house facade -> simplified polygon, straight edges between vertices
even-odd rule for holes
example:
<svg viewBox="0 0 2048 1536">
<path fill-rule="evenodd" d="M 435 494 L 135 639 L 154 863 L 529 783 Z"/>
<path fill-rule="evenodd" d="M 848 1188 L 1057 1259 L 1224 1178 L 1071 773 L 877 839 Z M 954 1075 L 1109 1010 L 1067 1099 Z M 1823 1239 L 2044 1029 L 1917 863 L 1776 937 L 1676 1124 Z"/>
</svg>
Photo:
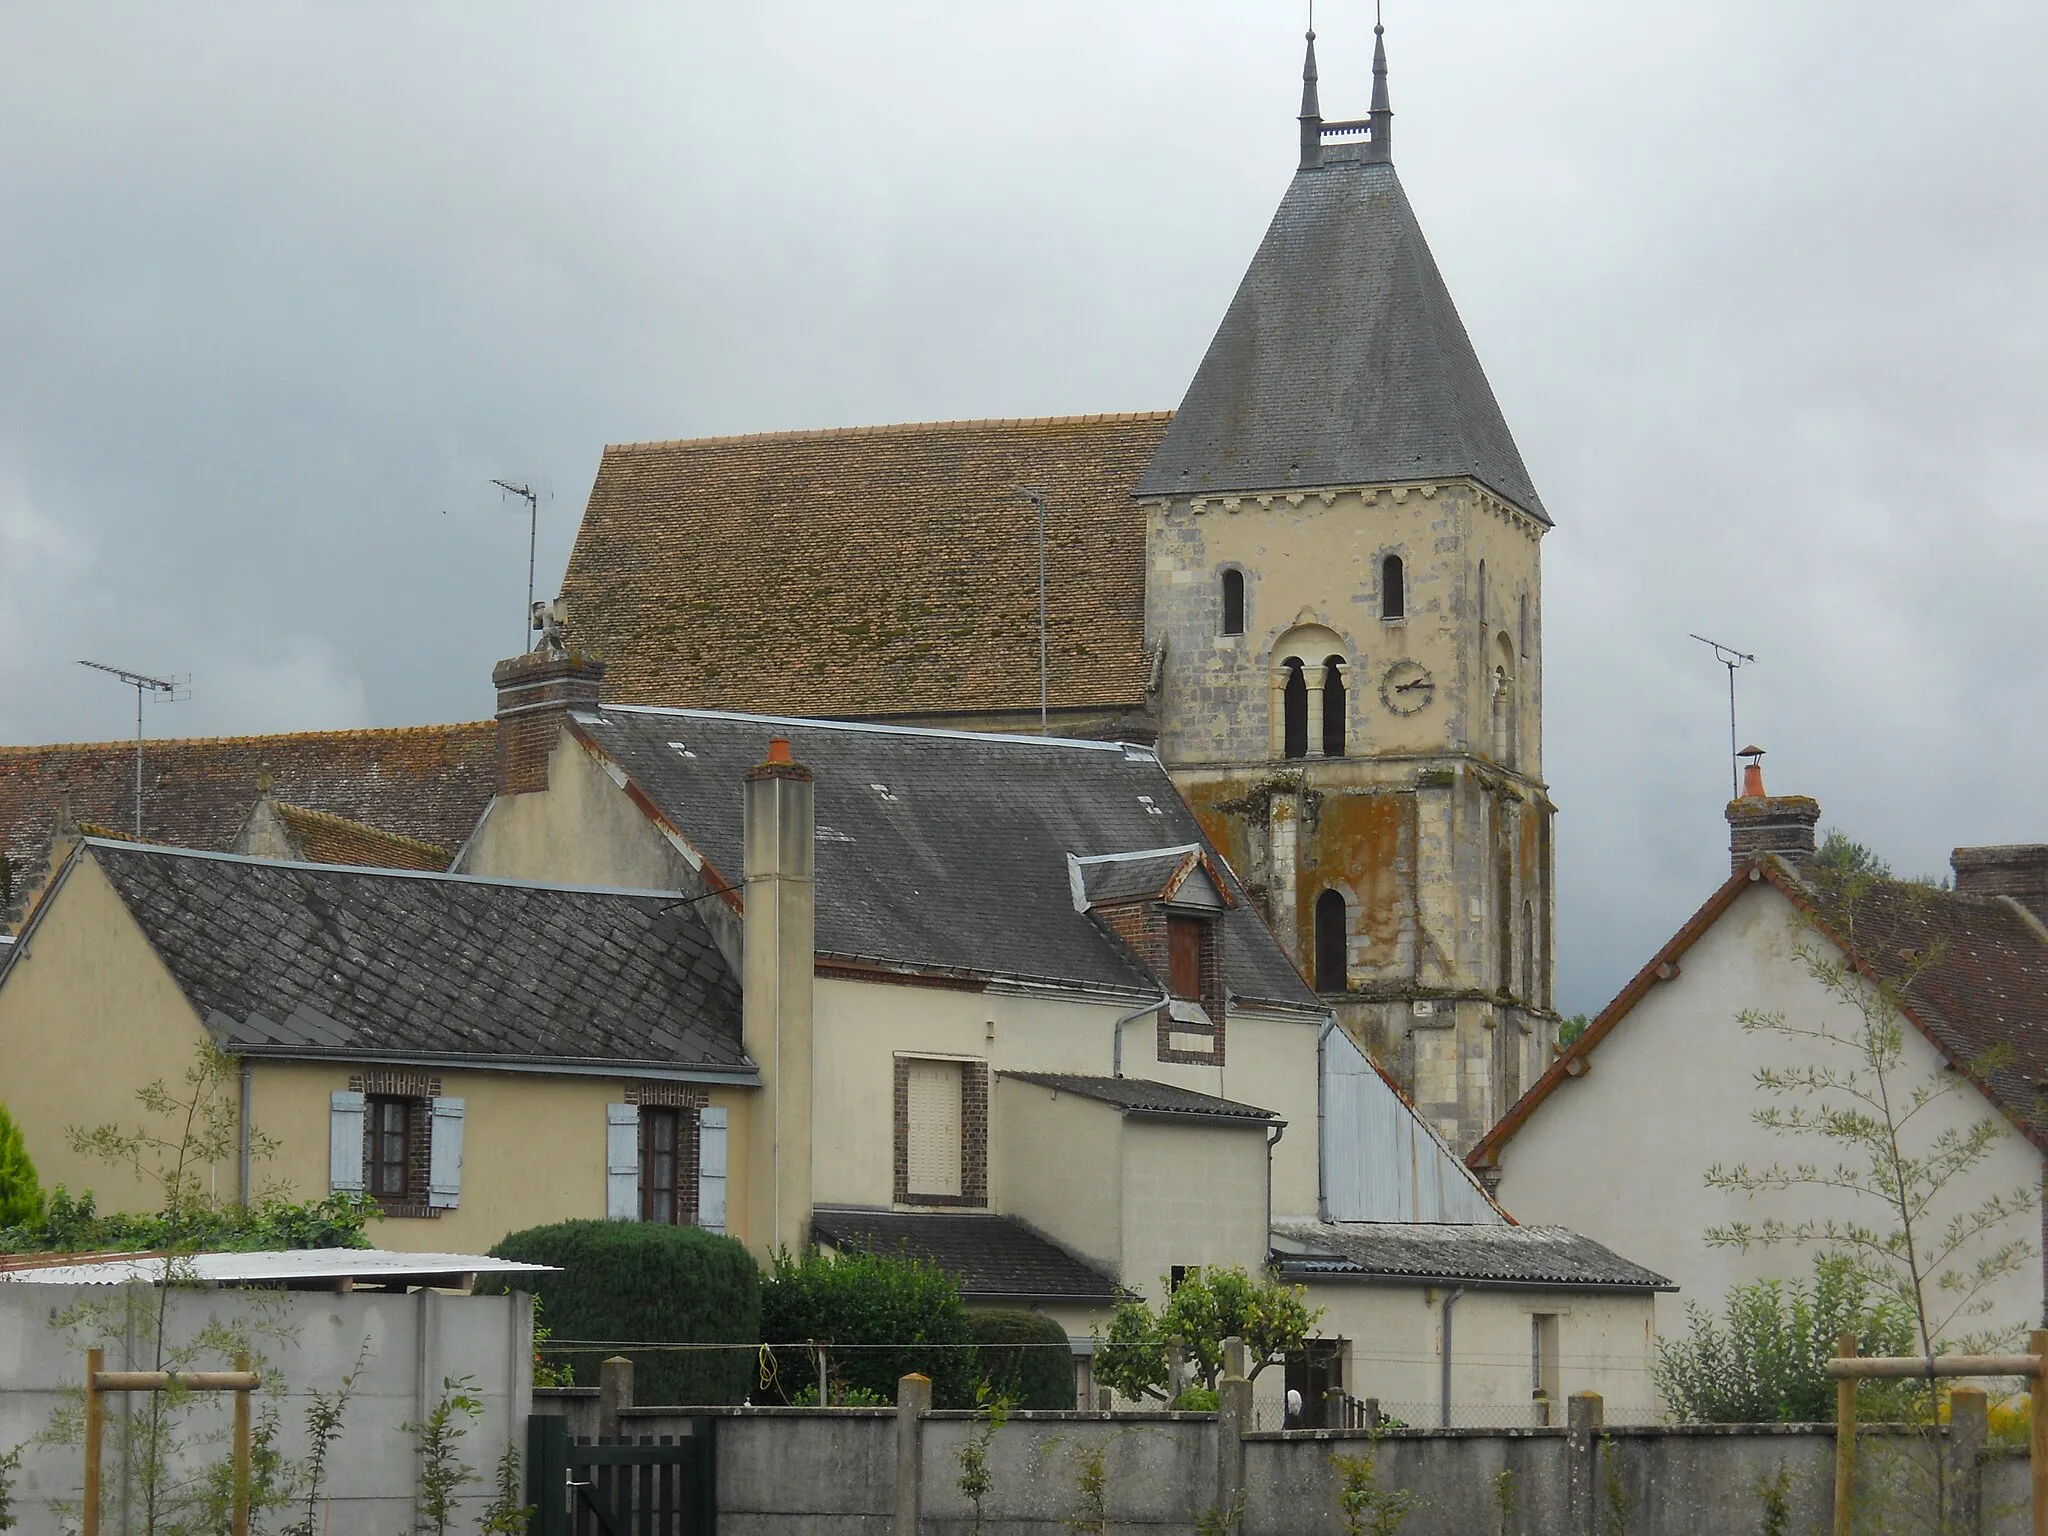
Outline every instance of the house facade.
<svg viewBox="0 0 2048 1536">
<path fill-rule="evenodd" d="M 1998 1132 L 1982 1161 L 1921 1214 L 1938 1226 L 1994 1193 L 2014 1198 L 2019 1212 L 1953 1259 L 1962 1270 L 2001 1244 L 2022 1244 L 2025 1258 L 1982 1293 L 1983 1312 L 1953 1317 L 1949 1337 L 2038 1327 L 2045 1299 L 2037 1205 L 2044 1173 L 2040 1085 L 2048 1075 L 2048 848 L 1956 849 L 1953 889 L 1881 877 L 1857 882 L 1851 896 L 1815 864 L 1815 800 L 1766 796 L 1753 770 L 1749 795 L 1730 803 L 1732 874 L 1469 1156 L 1506 1205 L 1528 1220 L 1558 1223 L 1618 1246 L 1679 1284 L 1659 1305 L 1659 1329 L 1682 1333 L 1688 1304 L 1718 1313 L 1731 1287 L 1766 1279 L 1811 1280 L 1812 1252 L 1791 1245 L 1734 1247 L 1708 1243 L 1709 1228 L 1859 1220 L 1882 1232 L 1896 1225 L 1877 1204 L 1805 1183 L 1747 1197 L 1708 1187 L 1710 1169 L 1860 1163 L 1859 1155 L 1823 1140 L 1783 1136 L 1756 1122 L 1759 1111 L 1817 1104 L 1763 1093 L 1759 1073 L 1870 1072 L 1854 1046 L 1866 1024 L 1853 1000 L 1882 983 L 1900 989 L 1901 1062 L 1891 1084 L 1903 1112 L 1911 1094 L 1935 1089 L 1934 1100 L 1904 1123 L 1903 1146 L 1924 1155 L 1940 1136 L 1990 1122 Z M 1743 1025 L 1753 1014 L 1778 1015 L 1800 1035 Z M 1948 1316 L 1956 1296 L 1934 1292 L 1936 1320 Z"/>
</svg>

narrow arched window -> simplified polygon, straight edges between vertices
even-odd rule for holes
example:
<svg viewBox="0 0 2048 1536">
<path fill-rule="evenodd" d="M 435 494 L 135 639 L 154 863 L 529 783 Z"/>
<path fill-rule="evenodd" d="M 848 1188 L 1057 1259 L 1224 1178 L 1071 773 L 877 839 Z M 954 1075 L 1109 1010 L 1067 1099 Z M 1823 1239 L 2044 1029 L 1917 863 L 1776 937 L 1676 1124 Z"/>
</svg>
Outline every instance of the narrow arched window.
<svg viewBox="0 0 2048 1536">
<path fill-rule="evenodd" d="M 1399 619 L 1405 617 L 1405 574 L 1402 559 L 1396 555 L 1387 555 L 1382 562 L 1382 587 L 1383 619 Z"/>
<path fill-rule="evenodd" d="M 1478 563 L 1477 582 L 1477 609 L 1479 626 L 1483 633 L 1487 625 L 1487 574 L 1486 563 L 1483 559 Z"/>
<path fill-rule="evenodd" d="M 1525 591 L 1518 596 L 1518 650 L 1520 655 L 1526 657 L 1529 653 L 1528 595 Z"/>
<path fill-rule="evenodd" d="M 1308 750 L 1308 691 L 1302 663 L 1298 657 L 1288 657 L 1283 664 L 1287 673 L 1283 689 L 1283 751 L 1286 758 L 1305 758 Z"/>
<path fill-rule="evenodd" d="M 1348 989 L 1347 960 L 1347 912 L 1345 898 L 1339 890 L 1327 889 L 1317 898 L 1315 909 L 1315 989 L 1323 993 L 1340 992 Z"/>
<path fill-rule="evenodd" d="M 1322 752 L 1325 757 L 1340 757 L 1345 756 L 1347 708 L 1343 676 L 1343 657 L 1333 655 L 1327 658 L 1323 667 L 1322 707 L 1323 713 L 1321 724 Z"/>
<path fill-rule="evenodd" d="M 1245 629 L 1245 584 L 1243 572 L 1236 569 L 1225 569 L 1221 579 L 1223 616 L 1222 621 L 1222 633 L 1226 635 L 1241 635 Z"/>
</svg>

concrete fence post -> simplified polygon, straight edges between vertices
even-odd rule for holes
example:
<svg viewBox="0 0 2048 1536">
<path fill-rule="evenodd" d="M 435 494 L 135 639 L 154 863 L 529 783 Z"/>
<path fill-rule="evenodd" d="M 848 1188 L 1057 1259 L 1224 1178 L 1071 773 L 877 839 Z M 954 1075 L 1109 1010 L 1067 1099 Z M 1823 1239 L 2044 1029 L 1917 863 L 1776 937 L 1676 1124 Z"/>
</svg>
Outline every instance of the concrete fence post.
<svg viewBox="0 0 2048 1536">
<path fill-rule="evenodd" d="M 621 1410 L 634 1407 L 633 1362 L 629 1357 L 615 1356 L 604 1360 L 600 1366 L 597 1437 L 616 1439 L 622 1437 Z"/>
<path fill-rule="evenodd" d="M 932 1384 L 929 1378 L 919 1374 L 908 1374 L 898 1379 L 896 1434 L 896 1460 L 892 1536 L 918 1536 L 921 1522 L 921 1476 L 923 1421 L 932 1404 Z"/>
<path fill-rule="evenodd" d="M 1986 1392 L 1978 1387 L 1956 1386 L 1950 1393 L 1950 1419 L 1946 1452 L 1949 1459 L 1949 1484 L 1951 1491 L 1952 1530 L 1974 1536 L 1983 1528 L 1982 1455 L 1988 1440 L 1988 1409 Z"/>
<path fill-rule="evenodd" d="M 1572 1536 L 1599 1536 L 1599 1442 L 1604 1423 L 1604 1404 L 1600 1393 L 1580 1392 L 1569 1396 L 1566 1443 L 1567 1457 L 1568 1530 Z"/>
<path fill-rule="evenodd" d="M 1233 1338 L 1224 1340 L 1224 1373 L 1218 1383 L 1218 1410 L 1216 1428 L 1217 1475 L 1216 1510 L 1226 1516 L 1240 1506 L 1245 1484 L 1245 1436 L 1253 1428 L 1253 1388 L 1243 1374 L 1244 1352 L 1241 1340 Z"/>
</svg>

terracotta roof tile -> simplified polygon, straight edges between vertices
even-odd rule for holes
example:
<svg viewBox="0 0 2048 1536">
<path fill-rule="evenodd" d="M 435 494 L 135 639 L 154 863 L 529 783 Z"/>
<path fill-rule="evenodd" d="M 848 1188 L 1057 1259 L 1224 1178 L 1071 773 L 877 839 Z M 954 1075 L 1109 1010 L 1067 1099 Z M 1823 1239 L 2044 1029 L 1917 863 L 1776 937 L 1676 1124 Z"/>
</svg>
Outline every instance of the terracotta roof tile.
<svg viewBox="0 0 2048 1536">
<path fill-rule="evenodd" d="M 605 658 L 607 700 L 808 715 L 868 716 L 1037 707 L 1038 698 L 1036 513 L 1012 487 L 1029 484 L 1047 491 L 1050 703 L 1055 708 L 1129 707 L 1144 701 L 1144 518 L 1131 493 L 1164 433 L 1168 412 L 887 426 L 623 445 L 606 449 L 562 587 L 575 640 Z"/>
<path fill-rule="evenodd" d="M 228 849 L 264 788 L 298 807 L 346 818 L 367 828 L 443 848 L 460 847 L 496 790 L 496 723 L 488 721 L 426 727 L 149 741 L 145 745 L 144 836 L 156 843 L 212 850 Z M 10 865 L 11 901 L 0 901 L 0 926 L 11 926 L 47 872 L 50 841 L 67 795 L 73 820 L 104 825 L 115 832 L 133 828 L 134 744 L 130 741 L 0 748 L 0 844 Z"/>
<path fill-rule="evenodd" d="M 332 813 L 279 803 L 275 809 L 290 831 L 303 860 L 311 863 L 379 867 L 434 872 L 446 871 L 455 857 L 451 848 L 381 830 Z"/>
</svg>

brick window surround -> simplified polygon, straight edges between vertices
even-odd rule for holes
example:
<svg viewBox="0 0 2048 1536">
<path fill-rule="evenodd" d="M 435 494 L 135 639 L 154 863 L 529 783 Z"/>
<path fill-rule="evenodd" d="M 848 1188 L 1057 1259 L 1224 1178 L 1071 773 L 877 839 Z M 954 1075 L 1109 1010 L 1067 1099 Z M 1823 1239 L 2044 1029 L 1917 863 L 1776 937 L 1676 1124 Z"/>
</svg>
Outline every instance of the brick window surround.
<svg viewBox="0 0 2048 1536">
<path fill-rule="evenodd" d="M 673 1113 L 675 1117 L 675 1181 L 673 1205 L 666 1218 L 675 1225 L 696 1226 L 699 1212 L 700 1140 L 699 1112 L 710 1104 L 708 1090 L 696 1085 L 665 1082 L 628 1083 L 624 1089 L 624 1101 L 640 1108 L 640 1141 L 642 1202 L 641 1219 L 656 1219 L 646 1206 L 649 1181 L 647 1175 L 651 1114 Z"/>
<path fill-rule="evenodd" d="M 895 1204 L 983 1208 L 988 1202 L 989 1081 L 986 1064 L 981 1061 L 935 1061 L 929 1058 L 898 1056 L 894 1060 L 893 1195 Z M 957 1066 L 961 1073 L 961 1195 L 912 1194 L 909 1188 L 910 1077 L 913 1064 Z"/>
<path fill-rule="evenodd" d="M 1180 996 L 1175 976 L 1173 931 L 1183 924 L 1199 924 L 1199 995 L 1187 999 L 1199 1002 L 1211 1021 L 1209 1026 L 1171 1019 L 1164 1008 L 1157 1016 L 1156 1058 L 1162 1062 L 1220 1066 L 1225 1064 L 1226 1018 L 1223 966 L 1224 925 L 1220 914 L 1179 912 L 1158 901 L 1141 901 L 1092 909 L 1162 985 Z M 1185 1049 L 1189 1039 L 1208 1039 L 1208 1049 Z M 1178 1036 L 1183 1045 L 1176 1047 L 1173 1037 Z"/>
<path fill-rule="evenodd" d="M 363 1188 L 377 1203 L 380 1215 L 387 1218 L 439 1219 L 444 1212 L 428 1203 L 431 1166 L 432 1100 L 442 1095 L 442 1080 L 437 1076 L 398 1069 L 365 1071 L 350 1076 L 349 1089 L 367 1096 L 363 1158 Z M 372 1144 L 376 1101 L 396 1099 L 406 1103 L 408 1156 L 406 1191 L 397 1197 L 376 1194 L 373 1181 Z"/>
</svg>

